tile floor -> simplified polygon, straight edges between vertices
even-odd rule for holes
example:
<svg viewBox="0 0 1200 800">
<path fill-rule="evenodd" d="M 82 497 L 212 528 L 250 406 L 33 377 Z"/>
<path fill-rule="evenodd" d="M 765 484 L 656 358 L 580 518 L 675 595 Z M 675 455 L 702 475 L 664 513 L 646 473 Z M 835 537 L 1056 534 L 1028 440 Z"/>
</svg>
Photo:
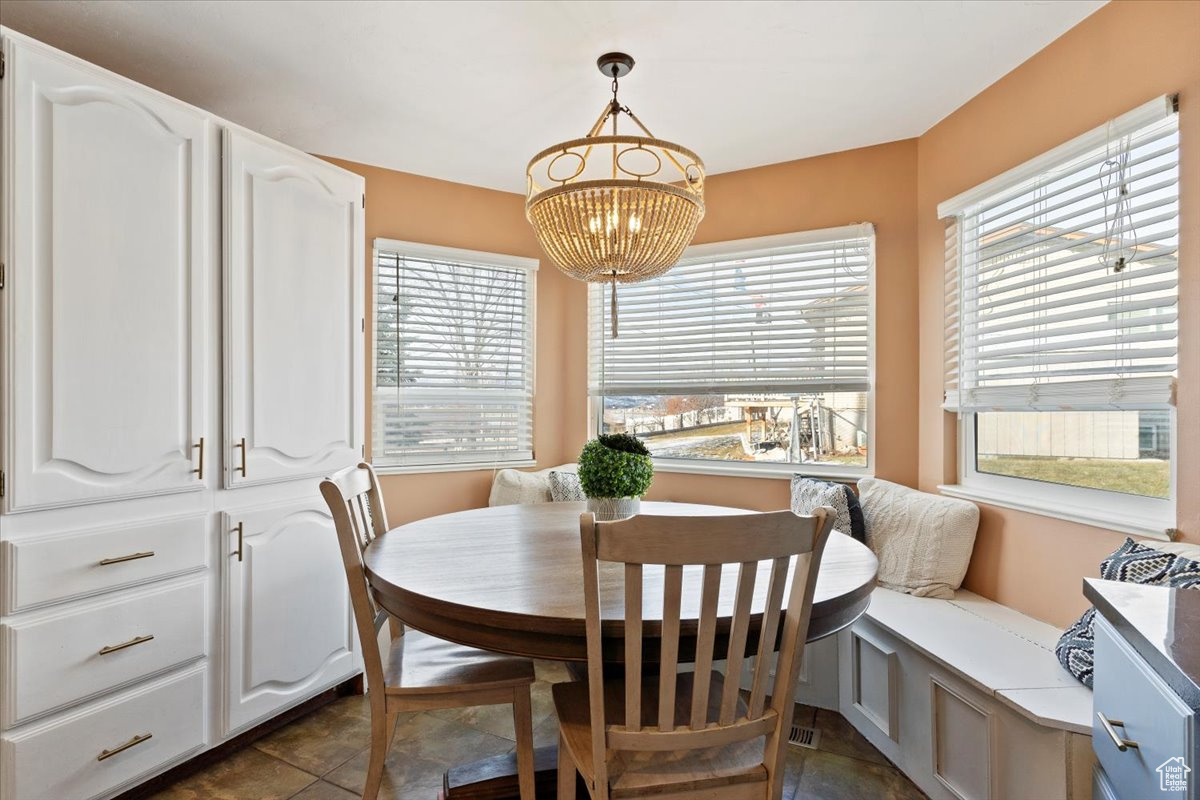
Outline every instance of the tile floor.
<svg viewBox="0 0 1200 800">
<path fill-rule="evenodd" d="M 204 770 L 183 779 L 154 796 L 153 800 L 349 800 L 360 796 L 368 759 L 369 710 L 365 697 L 346 697 L 315 711 Z M 511 710 L 505 706 L 414 713 L 401 718 L 389 756 L 380 800 L 435 800 L 442 785 L 442 775 L 448 766 L 514 749 Z M 785 800 L 916 800 L 926 797 L 837 713 L 800 705 L 795 722 L 820 729 L 819 750 L 789 748 Z M 533 714 L 535 747 L 556 742 L 557 726 L 549 691 L 550 683 L 568 679 L 564 666 L 548 662 L 537 663 L 538 682 L 533 686 Z"/>
</svg>

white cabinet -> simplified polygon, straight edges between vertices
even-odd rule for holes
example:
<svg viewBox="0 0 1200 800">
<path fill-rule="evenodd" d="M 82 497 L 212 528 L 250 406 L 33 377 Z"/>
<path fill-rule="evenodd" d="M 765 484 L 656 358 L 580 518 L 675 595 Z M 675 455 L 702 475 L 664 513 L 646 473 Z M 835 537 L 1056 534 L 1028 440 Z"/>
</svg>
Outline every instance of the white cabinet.
<svg viewBox="0 0 1200 800">
<path fill-rule="evenodd" d="M 362 458 L 363 360 L 363 181 L 359 177 L 259 137 L 229 130 L 225 131 L 225 313 L 226 437 L 229 450 L 225 485 L 232 486 L 322 476 Z"/>
<path fill-rule="evenodd" d="M 80 711 L 61 716 L 44 725 L 27 726 L 0 739 L 0 762 L 6 767 L 0 775 L 0 795 L 8 800 L 82 800 L 90 797 L 109 796 L 199 751 L 205 743 L 204 717 L 194 712 L 205 704 L 206 673 L 198 666 L 122 693 Z"/>
<path fill-rule="evenodd" d="M 47 49 L 8 40 L 5 133 L 11 176 L 5 184 L 5 205 L 12 215 L 6 268 L 4 338 L 8 340 L 6 510 L 17 511 L 204 487 L 196 469 L 208 392 L 203 373 L 207 343 L 206 286 L 212 263 L 209 175 L 215 167 L 216 124 L 201 112 Z"/>
<path fill-rule="evenodd" d="M 4 606 L 10 613 L 56 602 L 103 593 L 180 574 L 201 570 L 207 566 L 211 536 L 211 514 L 194 514 L 126 525 L 115 525 L 87 530 L 55 531 L 51 536 L 38 536 L 0 543 L 1 564 L 0 585 L 7 589 Z"/>
<path fill-rule="evenodd" d="M 17 724 L 81 700 L 203 657 L 207 649 L 207 582 L 201 577 L 135 592 L 122 592 L 92 605 L 70 607 L 47 615 L 28 615 L 22 622 L 0 626 L 0 637 L 12 668 L 13 696 L 6 706 L 5 725 Z"/>
<path fill-rule="evenodd" d="M 107 798 L 351 676 L 360 668 L 342 563 L 331 519 L 317 493 L 317 478 L 362 458 L 364 398 L 364 180 L 359 177 L 1 27 L 5 71 L 1 84 L 0 345 L 0 774 L 0 800 Z"/>
<path fill-rule="evenodd" d="M 353 674 L 357 668 L 351 612 L 343 568 L 332 518 L 319 496 L 308 502 L 223 515 L 230 545 L 224 575 L 226 708 L 224 734 L 236 731 Z"/>
</svg>

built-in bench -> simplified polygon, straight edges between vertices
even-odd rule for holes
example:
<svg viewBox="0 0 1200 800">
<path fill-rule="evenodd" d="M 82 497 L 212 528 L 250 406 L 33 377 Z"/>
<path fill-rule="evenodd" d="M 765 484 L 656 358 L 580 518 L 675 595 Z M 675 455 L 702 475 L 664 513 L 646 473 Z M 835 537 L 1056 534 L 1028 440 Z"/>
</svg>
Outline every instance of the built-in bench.
<svg viewBox="0 0 1200 800">
<path fill-rule="evenodd" d="M 865 615 L 835 639 L 811 644 L 797 699 L 830 708 L 832 696 L 848 721 L 934 800 L 1090 798 L 1092 693 L 1061 668 L 1053 652 L 1059 630 L 968 591 L 959 591 L 953 600 L 922 598 L 878 588 Z"/>
</svg>

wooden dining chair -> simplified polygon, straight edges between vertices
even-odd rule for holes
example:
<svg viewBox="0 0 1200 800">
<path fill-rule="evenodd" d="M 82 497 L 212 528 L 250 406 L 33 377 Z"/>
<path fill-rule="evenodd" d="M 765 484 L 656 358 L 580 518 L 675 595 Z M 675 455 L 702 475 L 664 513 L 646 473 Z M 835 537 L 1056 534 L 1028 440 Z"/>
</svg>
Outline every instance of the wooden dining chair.
<svg viewBox="0 0 1200 800">
<path fill-rule="evenodd" d="M 588 665 L 587 680 L 554 685 L 553 696 L 560 723 L 558 799 L 574 800 L 577 771 L 595 800 L 652 796 L 658 800 L 693 797 L 745 800 L 781 797 L 786 743 L 793 714 L 793 693 L 811 613 L 816 576 L 833 519 L 833 509 L 819 508 L 809 517 L 786 512 L 712 517 L 637 516 L 617 522 L 596 522 L 592 513 L 581 516 Z M 604 680 L 604 643 L 621 633 L 625 676 Z M 612 630 L 619 620 L 602 619 L 602 609 L 618 600 L 623 582 L 624 629 Z M 643 635 L 647 632 L 646 644 L 658 651 L 658 674 L 643 675 Z M 746 652 L 755 657 L 748 699 L 741 695 L 739 682 Z M 690 657 L 694 637 L 694 672 L 679 671 L 681 656 Z M 726 678 L 712 669 L 713 661 L 727 658 Z M 778 640 L 780 644 L 773 684 L 770 657 Z M 752 623 L 758 623 L 757 640 L 750 636 Z M 643 624 L 643 616 L 662 614 Z"/>
<path fill-rule="evenodd" d="M 381 653 L 377 636 L 390 615 L 376 604 L 368 583 L 363 562 L 364 549 L 378 536 L 389 530 L 377 476 L 369 464 L 362 463 L 335 473 L 321 482 L 321 490 L 334 518 L 364 660 L 371 714 L 371 748 L 363 800 L 375 800 L 381 784 L 386 757 L 400 712 L 471 706 L 513 704 L 520 800 L 534 800 L 534 775 L 530 686 L 534 680 L 534 668 L 530 660 L 500 655 L 452 643 L 413 630 L 393 638 L 387 654 Z"/>
</svg>

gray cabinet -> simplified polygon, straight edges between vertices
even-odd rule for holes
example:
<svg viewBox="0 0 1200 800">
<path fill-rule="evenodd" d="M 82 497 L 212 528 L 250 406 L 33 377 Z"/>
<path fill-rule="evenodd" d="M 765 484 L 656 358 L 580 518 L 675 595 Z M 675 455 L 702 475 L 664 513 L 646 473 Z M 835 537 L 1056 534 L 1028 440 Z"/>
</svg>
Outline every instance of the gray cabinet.
<svg viewBox="0 0 1200 800">
<path fill-rule="evenodd" d="M 1097 781 L 1102 790 L 1097 796 L 1114 795 L 1120 800 L 1139 800 L 1143 798 L 1173 798 L 1195 800 L 1197 796 L 1192 773 L 1195 738 L 1195 715 L 1103 617 L 1097 615 L 1095 631 L 1095 653 L 1093 746 L 1099 763 Z M 1170 789 L 1173 782 L 1185 788 Z"/>
</svg>

